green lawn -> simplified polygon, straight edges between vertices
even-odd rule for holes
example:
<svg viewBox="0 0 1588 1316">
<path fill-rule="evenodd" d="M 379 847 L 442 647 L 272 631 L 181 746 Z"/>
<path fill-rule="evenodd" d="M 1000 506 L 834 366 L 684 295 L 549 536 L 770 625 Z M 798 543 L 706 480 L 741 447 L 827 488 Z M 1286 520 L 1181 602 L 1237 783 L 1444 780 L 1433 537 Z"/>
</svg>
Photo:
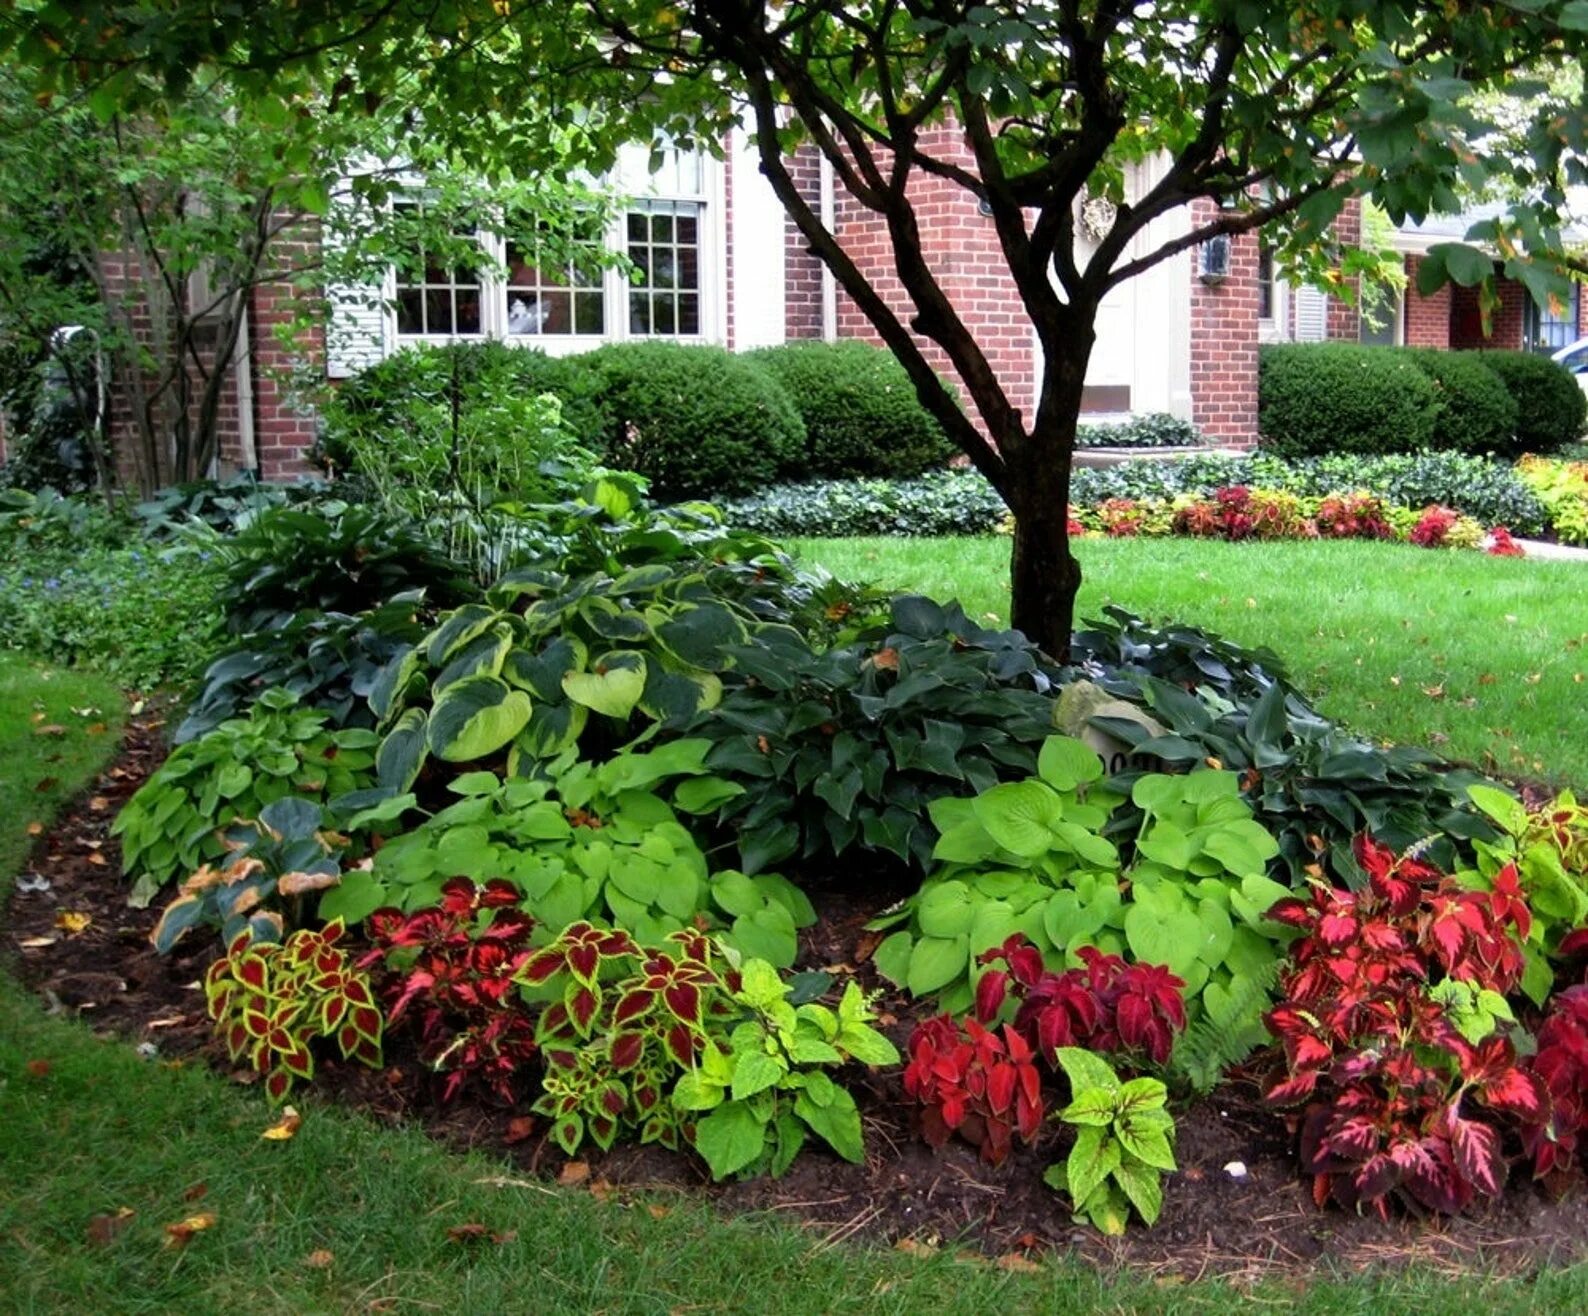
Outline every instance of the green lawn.
<svg viewBox="0 0 1588 1316">
<path fill-rule="evenodd" d="M 1180 539 L 1087 540 L 1077 545 L 1085 576 L 1079 614 L 1094 615 L 1106 603 L 1118 603 L 1146 616 L 1192 622 L 1246 644 L 1267 644 L 1286 660 L 1297 683 L 1317 697 L 1321 710 L 1376 738 L 1415 743 L 1498 770 L 1588 788 L 1588 564 L 1516 560 L 1364 542 L 1231 544 Z M 971 617 L 1007 621 L 1009 539 L 929 539 L 796 540 L 799 554 L 838 575 L 960 600 Z"/>
<path fill-rule="evenodd" d="M 260 1140 L 273 1117 L 261 1098 L 202 1068 L 141 1060 L 126 1043 L 97 1039 L 81 1024 L 49 1016 L 11 980 L 0 978 L 0 1311 L 13 1312 L 131 1313 L 508 1312 L 701 1313 L 1134 1312 L 1214 1313 L 1235 1308 L 1319 1313 L 1565 1313 L 1583 1310 L 1588 1274 L 1581 1267 L 1529 1279 L 1447 1279 L 1427 1271 L 1273 1280 L 1248 1291 L 1214 1281 L 1183 1283 L 1050 1260 L 1037 1272 L 1014 1271 L 959 1254 L 950 1243 L 924 1256 L 834 1243 L 773 1217 L 722 1220 L 688 1199 L 608 1199 L 527 1180 L 489 1157 L 452 1155 L 417 1131 L 390 1129 L 303 1096 L 304 1124 L 290 1142 Z M 99 707 L 114 729 L 120 705 L 106 684 L 0 658 L 0 874 L 8 875 L 27 851 L 26 827 L 88 781 L 114 746 L 87 708 Z M 166 1247 L 165 1226 L 202 1211 L 215 1219 L 183 1249 Z M 455 1242 L 448 1229 L 479 1224 L 500 1241 Z M 119 1230 L 92 1222 L 130 1210 Z"/>
</svg>

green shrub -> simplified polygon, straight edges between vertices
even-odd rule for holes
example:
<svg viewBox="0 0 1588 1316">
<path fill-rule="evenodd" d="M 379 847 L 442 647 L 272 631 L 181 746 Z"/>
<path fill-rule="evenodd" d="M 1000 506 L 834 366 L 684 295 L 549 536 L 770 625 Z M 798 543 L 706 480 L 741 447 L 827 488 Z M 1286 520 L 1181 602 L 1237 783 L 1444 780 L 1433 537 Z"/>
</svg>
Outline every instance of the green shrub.
<svg viewBox="0 0 1588 1316">
<path fill-rule="evenodd" d="M 934 418 L 921 406 L 906 371 L 889 351 L 857 340 L 826 342 L 817 340 L 762 349 L 749 356 L 783 383 L 804 421 L 807 438 L 803 453 L 788 464 L 785 473 L 795 478 L 872 476 L 907 477 L 945 463 L 957 450 Z"/>
<path fill-rule="evenodd" d="M 586 362 L 599 379 L 602 455 L 610 464 L 644 474 L 660 498 L 683 498 L 741 494 L 766 486 L 804 450 L 805 429 L 795 405 L 779 381 L 758 363 L 720 348 L 652 341 L 607 345 L 588 355 Z"/>
<path fill-rule="evenodd" d="M 488 341 L 408 348 L 396 353 L 343 383 L 320 407 L 325 428 L 320 447 L 321 458 L 337 472 L 357 473 L 360 443 L 401 440 L 408 449 L 450 451 L 455 399 L 460 430 L 495 432 L 491 427 L 491 411 L 509 409 L 514 401 L 549 393 L 560 399 L 563 425 L 577 440 L 592 442 L 602 422 L 592 397 L 597 382 L 580 357 L 551 357 L 540 351 Z"/>
<path fill-rule="evenodd" d="M 1259 382 L 1259 430 L 1268 449 L 1287 457 L 1342 452 L 1374 454 L 1420 450 L 1430 444 L 1440 412 L 1440 396 L 1434 384 L 1406 353 L 1342 343 L 1274 344 L 1261 350 Z"/>
<path fill-rule="evenodd" d="M 158 550 L 145 546 L 110 548 L 92 546 L 75 553 L 68 565 L 55 553 L 9 552 L 0 568 L 0 648 L 22 650 L 64 665 L 90 665 L 126 686 L 143 690 L 187 681 L 209 661 L 222 623 L 216 596 L 220 566 L 209 553 L 189 548 Z"/>
<path fill-rule="evenodd" d="M 717 502 L 725 518 L 735 526 L 775 536 L 824 536 L 895 535 L 920 536 L 987 534 L 994 531 L 1009 512 L 1005 503 L 983 476 L 971 470 L 946 470 L 907 480 L 863 479 L 776 485 L 748 498 Z"/>
<path fill-rule="evenodd" d="M 1430 349 L 1409 349 L 1403 354 L 1430 379 L 1440 399 L 1432 436 L 1432 447 L 1438 450 L 1454 450 L 1475 454 L 1510 451 L 1518 425 L 1518 403 L 1501 377 L 1487 366 L 1483 356 Z"/>
<path fill-rule="evenodd" d="M 1516 402 L 1518 421 L 1512 444 L 1504 450 L 1514 457 L 1526 452 L 1549 453 L 1580 438 L 1588 421 L 1588 400 L 1569 371 L 1547 358 L 1520 351 L 1486 351 L 1466 354 L 1479 360 L 1500 378 Z"/>
<path fill-rule="evenodd" d="M 1192 422 L 1166 413 L 1149 413 L 1135 416 L 1120 424 L 1079 424 L 1075 441 L 1077 448 L 1150 448 L 1196 446 L 1206 443 L 1206 438 Z"/>
</svg>

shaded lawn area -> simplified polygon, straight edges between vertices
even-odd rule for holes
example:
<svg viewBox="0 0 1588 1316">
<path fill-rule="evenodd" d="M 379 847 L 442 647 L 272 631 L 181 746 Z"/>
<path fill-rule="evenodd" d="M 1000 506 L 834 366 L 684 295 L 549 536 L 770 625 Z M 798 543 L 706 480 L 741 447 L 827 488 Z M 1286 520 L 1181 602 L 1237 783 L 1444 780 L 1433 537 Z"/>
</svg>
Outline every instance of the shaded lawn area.
<svg viewBox="0 0 1588 1316">
<path fill-rule="evenodd" d="M 1499 771 L 1588 788 L 1588 564 L 1518 560 L 1368 542 L 1298 542 L 1235 544 L 1179 539 L 1124 540 L 1086 539 L 1076 547 L 1085 575 L 1078 615 L 1091 616 L 1111 602 L 1151 618 L 1191 622 L 1244 644 L 1269 646 L 1285 660 L 1296 683 L 1315 698 L 1323 712 L 1374 738 L 1417 744 Z M 1007 624 L 1009 539 L 991 538 L 797 540 L 799 555 L 836 575 L 960 600 L 970 616 Z"/>
<path fill-rule="evenodd" d="M 8 978 L 0 978 L 0 1309 L 21 1312 L 164 1313 L 448 1312 L 779 1313 L 982 1311 L 1218 1313 L 1234 1307 L 1319 1313 L 1579 1312 L 1588 1293 L 1588 1271 L 1581 1267 L 1527 1279 L 1448 1278 L 1426 1270 L 1266 1280 L 1251 1288 L 1095 1272 L 1060 1260 L 1004 1266 L 957 1254 L 950 1240 L 911 1252 L 856 1248 L 768 1216 L 724 1221 L 689 1199 L 595 1195 L 524 1179 L 482 1155 L 453 1155 L 418 1132 L 383 1127 L 300 1094 L 304 1125 L 289 1142 L 260 1139 L 275 1117 L 260 1096 L 199 1067 L 142 1059 L 126 1043 L 96 1039 L 84 1024 L 49 1016 Z M 1 854 L 7 875 L 27 854 L 26 824 L 88 782 L 109 757 L 114 738 L 71 709 L 99 705 L 117 726 L 120 705 L 107 685 L 0 657 Z M 214 1219 L 183 1248 L 167 1247 L 165 1227 L 201 1212 Z M 483 1226 L 484 1238 L 461 1243 L 447 1233 L 459 1225 Z M 35 736 L 35 711 L 63 731 Z M 43 793 L 34 788 L 46 768 L 57 782 Z"/>
</svg>

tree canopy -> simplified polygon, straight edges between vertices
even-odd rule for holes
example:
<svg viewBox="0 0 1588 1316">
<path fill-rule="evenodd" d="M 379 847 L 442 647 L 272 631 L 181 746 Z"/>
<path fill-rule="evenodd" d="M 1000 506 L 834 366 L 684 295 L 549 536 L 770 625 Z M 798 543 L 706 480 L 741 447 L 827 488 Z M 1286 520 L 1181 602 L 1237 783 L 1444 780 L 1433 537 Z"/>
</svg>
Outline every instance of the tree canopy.
<svg viewBox="0 0 1588 1316">
<path fill-rule="evenodd" d="M 762 169 L 805 238 L 910 372 L 919 393 L 1015 512 L 1014 621 L 1054 650 L 1065 648 L 1079 575 L 1064 533 L 1071 448 L 1099 302 L 1111 288 L 1211 237 L 1261 228 L 1293 276 L 1344 290 L 1368 256 L 1339 248 L 1330 227 L 1349 198 L 1368 197 L 1397 221 L 1459 210 L 1462 196 L 1504 181 L 1510 210 L 1429 253 L 1418 274 L 1425 290 L 1447 279 L 1490 290 L 1494 259 L 1542 299 L 1563 294 L 1569 273 L 1586 268 L 1562 242 L 1568 187 L 1584 182 L 1588 109 L 1553 72 L 1581 65 L 1588 47 L 1588 0 L 1502 0 L 1494 3 L 1316 0 L 1281 7 L 1252 0 L 861 0 L 784 0 L 592 0 L 561 5 L 521 0 L 315 0 L 254 6 L 160 0 L 38 0 L 8 6 L 3 40 L 63 89 L 86 89 L 102 113 L 126 105 L 147 75 L 177 94 L 203 69 L 218 70 L 249 95 L 299 113 L 304 80 L 316 79 L 372 112 L 409 86 L 427 128 L 483 168 L 605 168 L 621 142 L 666 137 L 712 145 L 737 121 L 756 134 Z M 1008 268 L 1043 350 L 1035 406 L 1018 406 L 944 289 L 925 248 L 911 188 L 923 175 L 957 184 L 991 215 Z M 814 143 L 854 199 L 884 221 L 909 310 L 891 307 L 794 183 L 788 153 Z M 974 412 L 964 415 L 933 373 L 921 340 L 937 345 L 959 373 Z M 1077 242 L 1078 206 L 1094 196 L 1110 201 L 1110 222 L 1096 242 Z M 1187 209 L 1192 221 L 1145 251 L 1138 240 L 1157 217 Z M 929 128 L 952 122 L 970 153 L 935 151 Z M 1133 165 L 1157 160 L 1148 185 L 1131 182 Z"/>
</svg>

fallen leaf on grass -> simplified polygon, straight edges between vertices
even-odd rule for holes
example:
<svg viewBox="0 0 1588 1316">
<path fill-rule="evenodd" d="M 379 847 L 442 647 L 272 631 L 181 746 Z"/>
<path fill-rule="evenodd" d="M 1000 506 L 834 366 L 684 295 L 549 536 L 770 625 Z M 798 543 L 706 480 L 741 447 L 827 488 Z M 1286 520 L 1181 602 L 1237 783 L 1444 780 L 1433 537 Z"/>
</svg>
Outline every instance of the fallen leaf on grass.
<svg viewBox="0 0 1588 1316">
<path fill-rule="evenodd" d="M 51 1062 L 43 1059 L 33 1059 L 26 1062 L 25 1067 L 29 1075 L 35 1078 L 43 1078 L 49 1074 L 51 1067 Z"/>
<path fill-rule="evenodd" d="M 91 916 L 86 913 L 75 911 L 62 911 L 54 921 L 54 926 L 72 936 L 78 935 L 88 928 L 92 922 Z"/>
<path fill-rule="evenodd" d="M 517 1116 L 510 1120 L 502 1142 L 507 1145 L 513 1145 L 524 1141 L 531 1137 L 535 1126 L 535 1122 L 532 1116 Z"/>
<path fill-rule="evenodd" d="M 207 1182 L 200 1181 L 192 1184 L 184 1190 L 182 1196 L 184 1201 L 192 1203 L 198 1201 L 207 1196 L 208 1188 Z"/>
<path fill-rule="evenodd" d="M 1042 1268 L 1040 1264 L 1020 1252 L 1009 1252 L 998 1257 L 994 1263 L 1000 1268 L 1012 1272 L 1039 1272 Z"/>
<path fill-rule="evenodd" d="M 302 1122 L 301 1116 L 293 1106 L 285 1106 L 279 1121 L 261 1133 L 261 1140 L 286 1141 L 294 1137 Z"/>
<path fill-rule="evenodd" d="M 648 1213 L 653 1220 L 659 1221 L 666 1218 L 670 1213 L 670 1208 L 660 1204 L 654 1203 L 649 1203 L 646 1208 Z"/>
<path fill-rule="evenodd" d="M 192 1215 L 177 1223 L 165 1225 L 166 1241 L 166 1248 L 181 1248 L 186 1246 L 197 1233 L 207 1230 L 215 1225 L 217 1217 L 211 1212 Z"/>
<path fill-rule="evenodd" d="M 86 729 L 87 734 L 94 736 L 103 735 L 108 731 L 108 724 L 102 721 L 90 724 Z"/>
<path fill-rule="evenodd" d="M 895 1250 L 917 1257 L 929 1257 L 935 1255 L 937 1249 L 935 1244 L 910 1237 L 898 1239 L 894 1246 Z"/>
<path fill-rule="evenodd" d="M 611 1200 L 617 1191 L 610 1181 L 603 1178 L 590 1182 L 589 1189 L 592 1196 L 599 1202 L 604 1204 Z"/>
<path fill-rule="evenodd" d="M 35 821 L 27 823 L 26 832 L 29 837 L 37 837 L 43 834 L 44 830 L 43 822 Z"/>
<path fill-rule="evenodd" d="M 135 1216 L 133 1209 L 123 1206 L 113 1213 L 96 1215 L 90 1219 L 87 1230 L 87 1237 L 90 1244 L 101 1246 L 107 1245 L 115 1239 Z"/>
<path fill-rule="evenodd" d="M 455 1243 L 464 1244 L 472 1244 L 488 1239 L 495 1244 L 504 1244 L 517 1239 L 516 1231 L 497 1233 L 491 1231 L 483 1224 L 476 1222 L 471 1222 L 449 1227 L 446 1231 L 448 1238 Z"/>
<path fill-rule="evenodd" d="M 579 1161 L 569 1161 L 562 1168 L 558 1175 L 558 1183 L 562 1186 L 567 1187 L 576 1186 L 587 1181 L 590 1176 L 590 1168 L 587 1162 Z"/>
<path fill-rule="evenodd" d="M 1445 686 L 1441 683 L 1433 686 L 1426 686 L 1420 687 L 1423 693 L 1428 697 L 1435 700 L 1443 699 L 1446 693 Z"/>
<path fill-rule="evenodd" d="M 47 793 L 53 790 L 59 783 L 58 778 L 54 777 L 45 777 L 38 780 L 35 784 L 34 788 L 37 793 Z"/>
<path fill-rule="evenodd" d="M 42 736 L 59 737 L 64 736 L 66 730 L 63 725 L 51 723 L 38 726 L 34 731 L 34 736 Z"/>
<path fill-rule="evenodd" d="M 334 1254 L 328 1249 L 317 1249 L 305 1257 L 304 1264 L 308 1267 L 314 1269 L 327 1269 L 334 1263 Z"/>
<path fill-rule="evenodd" d="M 1486 672 L 1478 676 L 1478 684 L 1483 685 L 1491 685 L 1496 683 L 1498 678 L 1495 674 Z"/>
<path fill-rule="evenodd" d="M 46 947 L 54 944 L 60 939 L 53 935 L 38 935 L 19 940 L 19 946 L 24 949 L 33 949 Z"/>
<path fill-rule="evenodd" d="M 108 861 L 104 855 L 96 850 L 89 853 L 86 857 L 86 862 L 93 866 L 106 866 Z"/>
<path fill-rule="evenodd" d="M 104 811 L 110 807 L 110 802 L 107 796 L 97 795 L 90 798 L 89 803 L 90 809 L 94 811 Z"/>
</svg>

